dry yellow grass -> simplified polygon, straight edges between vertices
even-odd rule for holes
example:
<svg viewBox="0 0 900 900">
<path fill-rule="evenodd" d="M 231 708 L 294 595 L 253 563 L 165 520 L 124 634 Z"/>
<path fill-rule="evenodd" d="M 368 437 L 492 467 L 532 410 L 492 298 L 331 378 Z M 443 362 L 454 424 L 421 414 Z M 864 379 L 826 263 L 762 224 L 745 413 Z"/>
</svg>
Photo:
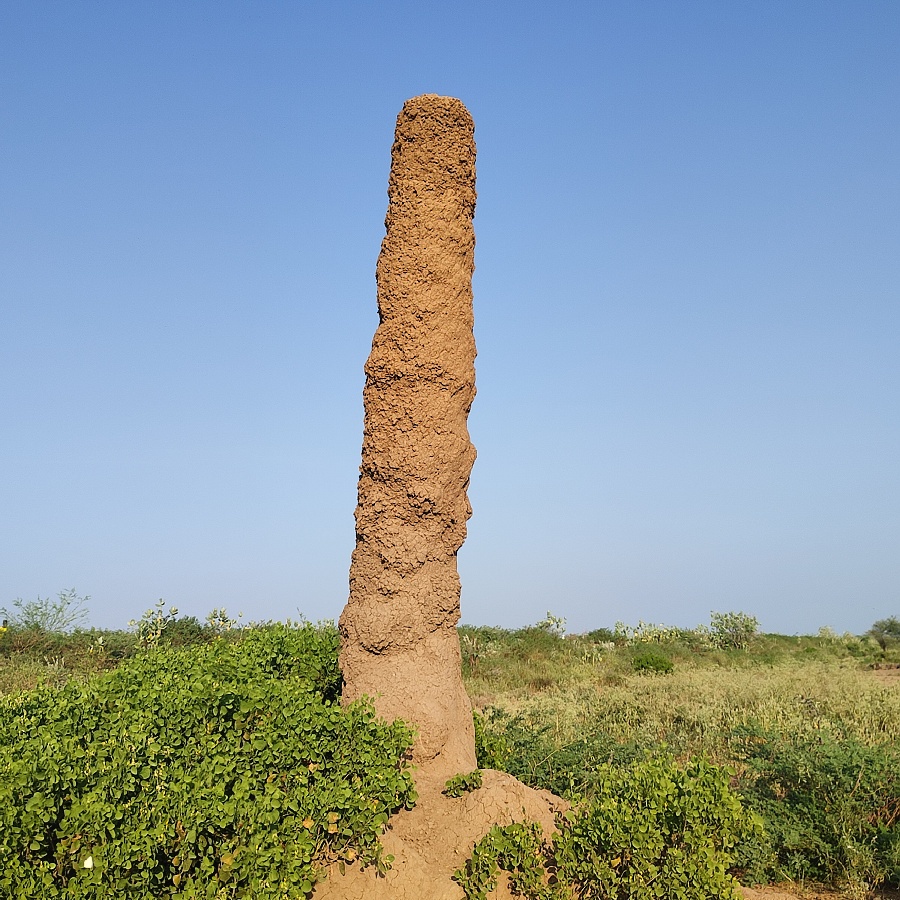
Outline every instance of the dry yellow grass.
<svg viewBox="0 0 900 900">
<path fill-rule="evenodd" d="M 483 682 L 472 683 L 474 697 L 541 725 L 550 725 L 557 744 L 564 744 L 599 730 L 620 742 L 653 745 L 663 742 L 679 755 L 701 753 L 719 761 L 728 757 L 727 737 L 740 726 L 757 726 L 763 730 L 800 735 L 825 730 L 869 744 L 900 741 L 900 691 L 849 661 L 814 661 L 732 668 L 680 668 L 666 676 L 612 674 L 602 666 L 591 666 L 579 661 L 568 668 L 567 677 L 535 693 L 526 687 L 487 690 Z"/>
</svg>

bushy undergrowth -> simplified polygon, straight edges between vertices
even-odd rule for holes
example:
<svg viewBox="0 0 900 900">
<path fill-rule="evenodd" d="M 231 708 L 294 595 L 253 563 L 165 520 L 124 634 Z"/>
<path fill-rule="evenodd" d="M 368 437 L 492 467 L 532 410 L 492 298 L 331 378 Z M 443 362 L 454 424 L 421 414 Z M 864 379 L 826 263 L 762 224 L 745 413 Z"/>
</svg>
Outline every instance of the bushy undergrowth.
<svg viewBox="0 0 900 900">
<path fill-rule="evenodd" d="M 570 798 L 594 797 L 596 790 L 596 781 L 609 765 L 624 768 L 642 759 L 646 749 L 635 743 L 623 744 L 601 731 L 586 731 L 581 737 L 561 744 L 557 742 L 552 725 L 521 714 L 512 716 L 497 707 L 484 714 L 475 713 L 476 754 L 480 766 L 505 771 L 532 787 L 550 790 L 559 796 Z"/>
<path fill-rule="evenodd" d="M 736 736 L 739 754 L 747 763 L 741 779 L 741 792 L 747 804 L 763 817 L 768 830 L 747 842 L 741 851 L 747 866 L 758 879 L 782 878 L 838 883 L 860 890 L 885 881 L 900 884 L 900 749 L 894 744 L 867 745 L 826 732 L 815 736 L 774 734 L 748 728 Z"/>
<path fill-rule="evenodd" d="M 546 841 L 536 825 L 518 824 L 495 828 L 475 847 L 472 858 L 455 876 L 470 900 L 483 900 L 496 887 L 499 869 L 509 872 L 512 889 L 531 900 L 647 900 L 662 897 L 678 900 L 728 900 L 740 897 L 735 880 L 728 873 L 732 849 L 744 834 L 759 829 L 754 819 L 746 815 L 728 785 L 728 772 L 698 761 L 681 769 L 670 760 L 648 759 L 625 768 L 601 764 L 592 775 L 592 799 L 580 802 L 559 821 L 559 832 Z"/>
<path fill-rule="evenodd" d="M 900 876 L 900 690 L 879 685 L 863 667 L 900 662 L 894 620 L 883 620 L 866 636 L 838 635 L 827 629 L 807 638 L 759 634 L 752 616 L 715 613 L 709 627 L 683 629 L 640 623 L 566 638 L 563 619 L 549 614 L 541 624 L 520 630 L 462 627 L 460 633 L 466 684 L 481 713 L 475 717 L 479 765 L 507 770 L 527 783 L 573 799 L 576 808 L 552 843 L 530 825 L 496 829 L 479 845 L 461 879 L 473 898 L 488 889 L 500 867 L 527 896 L 544 898 L 687 897 L 729 897 L 728 865 L 744 879 L 796 878 L 845 885 L 857 892 Z M 14 898 L 259 898 L 308 895 L 324 862 L 335 861 L 383 864 L 377 838 L 391 813 L 415 799 L 404 761 L 411 734 L 404 726 L 380 723 L 365 705 L 340 710 L 335 628 L 273 625 L 241 629 L 220 610 L 204 624 L 156 605 L 132 633 L 47 629 L 58 602 L 16 605 L 20 618 L 0 633 L 0 704 L 0 855 L 0 896 Z M 475 789 L 479 773 L 468 773 L 447 788 L 454 793 Z M 65 614 L 77 594 L 65 591 L 59 601 Z"/>
<path fill-rule="evenodd" d="M 273 626 L 247 631 L 237 643 L 222 641 L 192 648 L 151 650 L 130 660 L 114 672 L 58 689 L 42 688 L 0 702 L 0 896 L 30 900 L 140 896 L 161 899 L 309 896 L 322 865 L 338 859 L 383 865 L 378 836 L 391 813 L 414 802 L 413 783 L 402 762 L 412 740 L 409 728 L 378 722 L 371 708 L 361 703 L 343 710 L 337 703 L 336 634 L 331 628 Z"/>
<path fill-rule="evenodd" d="M 671 659 L 665 654 L 657 650 L 649 649 L 637 651 L 631 658 L 631 666 L 634 672 L 646 674 L 667 674 L 674 670 L 674 665 Z"/>
<path fill-rule="evenodd" d="M 645 626 L 623 640 L 621 629 L 570 639 L 541 637 L 550 659 L 529 663 L 531 670 L 558 668 L 564 673 L 551 687 L 536 688 L 526 680 L 516 683 L 504 661 L 512 647 L 534 646 L 528 632 L 490 634 L 492 651 L 466 668 L 471 691 L 488 703 L 476 719 L 479 764 L 506 769 L 530 785 L 590 801 L 606 766 L 625 773 L 647 755 L 680 760 L 682 765 L 701 757 L 738 771 L 733 786 L 748 810 L 758 814 L 766 828 L 746 836 L 734 850 L 733 869 L 749 880 L 819 880 L 855 891 L 900 880 L 897 862 L 900 813 L 900 750 L 900 689 L 880 685 L 861 665 L 883 657 L 877 642 L 823 631 L 806 639 L 758 634 L 749 649 L 710 647 L 678 629 Z M 664 678 L 646 678 L 630 662 L 649 650 L 675 660 L 674 670 Z"/>
</svg>

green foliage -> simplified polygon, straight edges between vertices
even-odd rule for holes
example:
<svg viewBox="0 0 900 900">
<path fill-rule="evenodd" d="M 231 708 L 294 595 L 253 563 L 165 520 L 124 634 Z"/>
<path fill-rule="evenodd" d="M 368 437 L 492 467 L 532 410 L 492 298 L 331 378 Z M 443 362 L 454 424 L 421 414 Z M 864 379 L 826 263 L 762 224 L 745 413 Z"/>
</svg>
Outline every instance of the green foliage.
<svg viewBox="0 0 900 900">
<path fill-rule="evenodd" d="M 720 649 L 746 649 L 760 628 L 756 617 L 740 612 L 719 613 L 714 611 L 711 615 L 709 631 L 713 644 Z"/>
<path fill-rule="evenodd" d="M 886 619 L 876 621 L 870 630 L 881 633 L 889 637 L 900 640 L 900 619 L 892 616 Z"/>
<path fill-rule="evenodd" d="M 900 642 L 900 620 L 896 617 L 888 617 L 890 618 L 876 621 L 866 634 L 875 639 L 883 651 L 886 651 L 888 646 L 896 642 Z"/>
<path fill-rule="evenodd" d="M 212 634 L 195 616 L 182 616 L 173 620 L 168 626 L 161 637 L 164 642 L 172 646 L 183 646 L 205 642 L 212 639 Z"/>
<path fill-rule="evenodd" d="M 237 629 L 239 626 L 238 620 L 244 615 L 240 612 L 237 619 L 232 618 L 225 607 L 219 607 L 210 611 L 205 620 L 205 630 L 212 633 L 216 636 L 222 636 Z"/>
<path fill-rule="evenodd" d="M 614 643 L 616 638 L 616 632 L 605 627 L 592 630 L 584 636 L 590 641 L 597 644 L 606 643 Z"/>
<path fill-rule="evenodd" d="M 9 628 L 4 632 L 0 627 L 0 696 L 45 685 L 61 686 L 71 678 L 85 678 L 114 667 L 137 651 L 135 636 L 124 632 L 89 630 L 78 630 L 68 633 L 48 633 L 41 631 Z"/>
<path fill-rule="evenodd" d="M 13 602 L 12 609 L 0 608 L 0 620 L 6 620 L 10 628 L 25 631 L 34 631 L 49 634 L 58 634 L 70 631 L 74 627 L 84 621 L 87 615 L 86 605 L 90 597 L 79 597 L 74 589 L 59 592 L 56 600 L 38 597 L 35 601 L 23 601 L 20 597 Z"/>
<path fill-rule="evenodd" d="M 492 709 L 483 714 L 474 708 L 473 717 L 477 763 L 480 767 L 505 771 L 511 755 L 509 745 L 502 728 L 498 723 L 499 717 L 509 718 L 501 710 Z"/>
<path fill-rule="evenodd" d="M 885 882 L 900 882 L 900 803 L 896 783 L 900 771 L 900 711 L 900 691 L 879 682 L 866 668 L 882 658 L 875 641 L 822 629 L 818 635 L 792 636 L 757 634 L 745 649 L 715 647 L 708 627 L 686 631 L 646 625 L 620 631 L 611 647 L 606 634 L 573 636 L 551 644 L 524 643 L 522 633 L 493 630 L 494 653 L 466 681 L 481 710 L 474 719 L 479 766 L 504 769 L 529 784 L 575 800 L 591 802 L 601 793 L 604 767 L 627 768 L 646 754 L 671 754 L 681 761 L 702 756 L 742 773 L 733 786 L 746 807 L 763 820 L 763 829 L 751 828 L 734 851 L 735 871 L 745 881 L 793 878 L 847 886 L 857 893 Z M 666 678 L 646 678 L 632 670 L 631 658 L 648 649 L 671 657 L 676 667 Z M 553 673 L 554 685 L 536 694 L 523 676 L 527 672 Z M 754 749 L 750 736 L 736 742 L 734 734 L 765 736 L 765 742 Z M 861 766 L 837 765 L 842 758 L 866 760 L 861 778 Z M 522 665 L 515 651 L 528 645 L 527 667 Z M 886 657 L 896 652 L 890 643 Z"/>
<path fill-rule="evenodd" d="M 475 675 L 491 682 L 500 672 L 508 680 L 525 685 L 530 692 L 538 692 L 552 688 L 570 666 L 570 662 L 577 649 L 576 644 L 559 633 L 559 628 L 545 623 L 511 631 L 499 628 L 460 626 L 459 633 L 464 675 Z"/>
<path fill-rule="evenodd" d="M 554 615 L 552 612 L 548 611 L 544 619 L 538 622 L 535 627 L 560 637 L 565 635 L 566 618 Z"/>
<path fill-rule="evenodd" d="M 636 626 L 632 627 L 620 622 L 615 624 L 614 638 L 616 642 L 630 645 L 651 643 L 666 644 L 681 640 L 686 634 L 685 630 L 672 626 L 658 625 L 640 620 Z"/>
<path fill-rule="evenodd" d="M 652 649 L 642 650 L 634 654 L 631 659 L 631 666 L 634 672 L 645 674 L 667 674 L 673 671 L 674 665 L 671 658 L 660 652 Z"/>
<path fill-rule="evenodd" d="M 468 626 L 461 626 L 459 632 L 460 646 L 463 664 L 470 672 L 478 669 L 481 662 L 498 651 L 500 645 L 494 638 L 492 634 L 493 629 L 479 628 Z"/>
<path fill-rule="evenodd" d="M 60 690 L 43 689 L 0 701 L 0 896 L 32 900 L 81 900 L 131 896 L 178 900 L 244 896 L 260 899 L 309 896 L 324 864 L 334 861 L 388 866 L 377 838 L 390 815 L 416 799 L 405 761 L 412 735 L 403 723 L 381 724 L 368 704 L 337 705 L 336 631 L 280 625 L 248 630 L 239 642 L 220 641 L 179 649 L 149 649 L 112 672 L 83 683 L 72 681 Z"/>
<path fill-rule="evenodd" d="M 744 812 L 738 799 L 728 788 L 729 771 L 698 760 L 681 769 L 669 760 L 648 759 L 627 770 L 608 766 L 597 780 L 593 801 L 567 814 L 565 825 L 553 845 L 559 881 L 575 885 L 579 897 L 639 900 L 660 897 L 688 900 L 722 900 L 740 897 L 735 880 L 727 873 L 733 849 L 744 832 L 758 828 L 756 821 Z"/>
<path fill-rule="evenodd" d="M 469 773 L 463 774 L 459 774 L 447 780 L 443 793 L 448 796 L 456 798 L 461 797 L 464 793 L 468 793 L 478 789 L 482 786 L 482 774 L 481 770 L 477 769 Z"/>
<path fill-rule="evenodd" d="M 601 730 L 594 730 L 580 738 L 560 745 L 553 740 L 552 727 L 548 724 L 542 725 L 523 715 L 512 716 L 494 707 L 486 715 L 475 713 L 476 753 L 480 767 L 504 770 L 530 786 L 550 790 L 560 796 L 577 798 L 594 796 L 596 789 L 596 780 L 606 765 L 626 766 L 643 757 L 643 750 L 634 743 L 621 744 Z"/>
<path fill-rule="evenodd" d="M 744 833 L 759 830 L 758 821 L 743 812 L 740 802 L 728 787 L 729 772 L 697 760 L 682 770 L 669 760 L 648 759 L 629 768 L 602 766 L 595 776 L 595 795 L 589 802 L 578 804 L 558 821 L 559 831 L 550 841 L 543 841 L 539 827 L 529 823 L 494 828 L 474 849 L 472 857 L 455 875 L 469 900 L 484 900 L 496 886 L 500 869 L 509 872 L 512 890 L 531 900 L 566 900 L 575 896 L 588 900 L 651 900 L 656 897 L 689 900 L 736 900 L 740 897 L 735 880 L 728 874 L 731 852 Z"/>
<path fill-rule="evenodd" d="M 139 643 L 143 647 L 156 647 L 160 645 L 164 634 L 170 629 L 175 628 L 174 624 L 177 620 L 178 609 L 172 605 L 166 613 L 165 608 L 165 602 L 161 597 L 153 607 L 145 611 L 139 620 L 131 620 L 128 625 L 136 629 Z"/>
<path fill-rule="evenodd" d="M 474 847 L 472 856 L 463 868 L 454 873 L 453 880 L 460 884 L 467 900 L 486 900 L 489 893 L 497 888 L 500 869 L 510 874 L 510 887 L 515 894 L 534 900 L 551 900 L 555 896 L 560 896 L 545 884 L 547 848 L 543 841 L 540 826 L 534 823 L 515 823 L 505 826 L 495 826 Z"/>
<path fill-rule="evenodd" d="M 760 814 L 766 823 L 767 837 L 763 844 L 754 840 L 740 849 L 751 858 L 740 862 L 758 878 L 766 876 L 837 883 L 860 889 L 870 888 L 884 881 L 900 883 L 900 750 L 893 744 L 867 746 L 856 740 L 824 732 L 814 736 L 783 735 L 746 728 L 739 736 L 739 748 L 747 766 L 740 789 L 748 804 Z"/>
</svg>

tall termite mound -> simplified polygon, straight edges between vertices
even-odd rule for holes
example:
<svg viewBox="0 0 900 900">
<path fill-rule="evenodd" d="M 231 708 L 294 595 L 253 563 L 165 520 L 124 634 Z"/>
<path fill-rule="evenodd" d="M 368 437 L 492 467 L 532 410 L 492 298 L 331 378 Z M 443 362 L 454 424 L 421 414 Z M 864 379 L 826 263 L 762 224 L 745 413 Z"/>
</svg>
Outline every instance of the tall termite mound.
<svg viewBox="0 0 900 900">
<path fill-rule="evenodd" d="M 475 456 L 466 425 L 475 390 L 473 318 L 471 281 L 474 268 L 475 150 L 473 120 L 460 100 L 427 94 L 407 101 L 398 117 L 392 153 L 386 231 L 376 269 L 379 322 L 365 369 L 364 431 L 356 513 L 356 544 L 350 568 L 350 596 L 340 620 L 345 702 L 368 694 L 384 719 L 402 718 L 418 727 L 414 758 L 421 770 L 444 778 L 476 766 L 471 708 L 462 683 L 458 635 L 460 587 L 456 561 L 471 513 L 466 491 Z"/>
<path fill-rule="evenodd" d="M 357 540 L 350 571 L 350 598 L 340 619 L 344 701 L 370 695 L 383 718 L 407 720 L 419 729 L 414 751 L 418 800 L 414 809 L 397 812 L 382 837 L 383 848 L 395 861 L 383 878 L 370 869 L 332 865 L 326 881 L 316 887 L 316 900 L 461 900 L 464 891 L 451 878 L 471 855 L 474 844 L 494 826 L 525 820 L 539 821 L 548 833 L 564 803 L 546 792 L 532 790 L 505 773 L 484 771 L 482 787 L 458 799 L 441 793 L 447 778 L 476 766 L 471 708 L 463 687 L 457 632 L 460 592 L 456 560 L 471 512 L 465 492 L 475 455 L 467 430 L 467 416 L 475 394 L 471 276 L 474 268 L 475 147 L 473 122 L 462 103 L 455 99 L 426 94 L 406 102 L 398 118 L 391 165 L 386 233 L 377 267 L 379 323 L 366 367 L 364 434 L 356 516 Z M 501 884 L 497 900 L 511 900 L 512 894 Z"/>
</svg>

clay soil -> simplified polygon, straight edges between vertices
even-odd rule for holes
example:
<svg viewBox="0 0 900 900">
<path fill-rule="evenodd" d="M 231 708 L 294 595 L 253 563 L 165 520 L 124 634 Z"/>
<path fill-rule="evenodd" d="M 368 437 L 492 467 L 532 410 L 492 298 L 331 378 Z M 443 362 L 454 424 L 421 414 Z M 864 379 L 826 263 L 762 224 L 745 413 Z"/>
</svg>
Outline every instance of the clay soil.
<svg viewBox="0 0 900 900">
<path fill-rule="evenodd" d="M 546 832 L 553 831 L 553 814 L 564 807 L 563 801 L 544 791 L 534 791 L 504 773 L 485 770 L 483 787 L 460 798 L 450 798 L 441 794 L 438 785 L 421 785 L 422 795 L 416 807 L 395 817 L 382 840 L 386 852 L 396 857 L 386 877 L 377 877 L 373 867 L 361 872 L 357 867 L 347 867 L 343 873 L 335 866 L 315 891 L 315 900 L 463 900 L 463 891 L 452 879 L 452 873 L 464 865 L 473 845 L 494 825 L 526 820 L 539 821 Z M 828 889 L 785 884 L 741 888 L 745 900 L 847 900 L 852 896 Z M 502 873 L 498 888 L 490 894 L 491 900 L 517 900 Z M 872 895 L 870 900 L 900 900 L 900 891 L 882 890 Z"/>
</svg>

